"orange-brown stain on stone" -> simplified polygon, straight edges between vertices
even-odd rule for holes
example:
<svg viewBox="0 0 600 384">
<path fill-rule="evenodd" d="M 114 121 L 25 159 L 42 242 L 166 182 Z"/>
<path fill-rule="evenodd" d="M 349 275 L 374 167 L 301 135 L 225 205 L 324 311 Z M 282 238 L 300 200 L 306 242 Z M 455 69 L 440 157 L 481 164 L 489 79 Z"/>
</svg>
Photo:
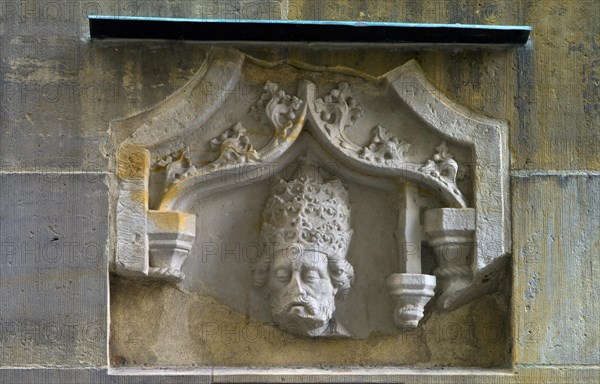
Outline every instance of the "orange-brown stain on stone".
<svg viewBox="0 0 600 384">
<path fill-rule="evenodd" d="M 133 180 L 137 179 L 142 180 L 146 177 L 148 173 L 150 160 L 148 151 L 142 147 L 133 145 L 124 145 L 119 149 L 118 160 L 118 174 L 119 178 L 127 180 Z"/>
<path fill-rule="evenodd" d="M 147 207 L 149 198 L 148 192 L 145 190 L 142 189 L 138 190 L 130 191 L 130 196 L 132 200 L 140 203 Z"/>
<path fill-rule="evenodd" d="M 178 232 L 185 231 L 190 224 L 190 220 L 193 215 L 189 214 L 185 214 L 180 212 L 152 212 L 152 210 L 149 214 L 149 219 L 153 225 L 160 229 L 164 231 L 174 232 Z M 192 225 L 191 231 L 195 229 Z"/>
</svg>

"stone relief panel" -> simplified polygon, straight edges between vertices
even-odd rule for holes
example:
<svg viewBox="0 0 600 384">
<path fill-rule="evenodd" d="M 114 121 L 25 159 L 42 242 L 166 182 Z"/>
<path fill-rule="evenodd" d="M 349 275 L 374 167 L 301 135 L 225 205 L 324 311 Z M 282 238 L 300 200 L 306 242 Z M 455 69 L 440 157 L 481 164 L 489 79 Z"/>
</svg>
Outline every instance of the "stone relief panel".
<svg viewBox="0 0 600 384">
<path fill-rule="evenodd" d="M 151 110 L 111 124 L 114 152 L 113 208 L 115 241 L 112 268 L 114 281 L 122 281 L 115 301 L 121 304 L 133 285 L 143 285 L 150 296 L 157 295 L 170 284 L 190 299 L 211 303 L 202 308 L 203 314 L 180 321 L 184 331 L 170 339 L 194 357 L 191 364 L 225 364 L 213 356 L 234 353 L 212 350 L 201 334 L 197 319 L 227 308 L 261 329 L 278 328 L 278 343 L 289 335 L 304 340 L 289 349 L 297 359 L 280 364 L 312 364 L 302 350 L 306 340 L 325 339 L 351 340 L 359 351 L 366 340 L 414 332 L 428 333 L 427 320 L 452 311 L 460 311 L 506 284 L 509 245 L 507 193 L 507 123 L 470 112 L 442 96 L 427 80 L 414 60 L 376 79 L 352 71 L 312 68 L 300 63 L 264 63 L 232 50 L 213 49 L 205 64 L 188 84 Z M 383 350 L 366 361 L 344 360 L 348 364 L 411 364 L 411 359 L 394 360 L 394 352 Z M 125 318 L 136 318 L 133 308 L 115 304 L 112 328 Z M 126 350 L 114 336 L 112 349 L 115 354 Z M 185 313 L 191 313 L 193 304 L 179 304 Z M 157 360 L 159 365 L 174 365 L 166 358 Z M 501 350 L 507 344 L 496 339 Z"/>
</svg>

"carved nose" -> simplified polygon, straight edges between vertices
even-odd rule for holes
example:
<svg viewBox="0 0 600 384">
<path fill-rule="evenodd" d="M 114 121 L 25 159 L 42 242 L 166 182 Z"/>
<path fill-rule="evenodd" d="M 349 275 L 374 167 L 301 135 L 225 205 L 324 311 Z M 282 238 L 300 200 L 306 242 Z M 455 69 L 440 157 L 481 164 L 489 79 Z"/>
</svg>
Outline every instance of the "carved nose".
<svg viewBox="0 0 600 384">
<path fill-rule="evenodd" d="M 290 293 L 296 294 L 299 296 L 304 296 L 306 292 L 300 276 L 300 272 L 294 272 L 291 279 L 289 284 L 290 288 Z"/>
</svg>

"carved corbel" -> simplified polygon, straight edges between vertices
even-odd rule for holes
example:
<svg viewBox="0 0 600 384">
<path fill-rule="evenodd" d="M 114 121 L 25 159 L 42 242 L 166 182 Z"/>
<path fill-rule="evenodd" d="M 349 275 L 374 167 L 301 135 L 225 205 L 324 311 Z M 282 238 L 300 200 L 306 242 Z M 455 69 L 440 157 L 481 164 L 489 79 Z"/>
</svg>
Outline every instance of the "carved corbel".
<svg viewBox="0 0 600 384">
<path fill-rule="evenodd" d="M 419 223 L 420 207 L 417 201 L 418 195 L 418 186 L 411 183 L 404 183 L 401 187 L 399 212 L 398 229 L 396 233 L 400 255 L 399 261 L 401 272 L 390 275 L 386 280 L 386 287 L 394 305 L 394 311 L 393 316 L 396 326 L 403 330 L 416 328 L 424 315 L 424 307 L 434 295 L 434 290 L 436 286 L 436 276 L 421 274 L 421 241 L 424 236 Z"/>
<path fill-rule="evenodd" d="M 426 210 L 424 217 L 424 228 L 429 237 L 429 244 L 435 252 L 437 263 L 437 267 L 434 272 L 438 279 L 441 293 L 437 303 L 440 308 L 447 309 L 453 305 L 452 303 L 457 295 L 472 284 L 473 276 L 471 251 L 473 247 L 475 228 L 475 208 L 441 208 Z"/>
<path fill-rule="evenodd" d="M 183 212 L 163 211 L 158 211 L 150 210 L 148 213 L 148 220 L 147 231 L 149 250 L 149 269 L 148 276 L 164 280 L 176 282 L 182 280 L 185 276 L 181 269 L 182 266 L 192 248 L 195 236 L 195 215 Z"/>
<path fill-rule="evenodd" d="M 180 270 L 192 247 L 195 234 L 195 215 L 182 212 L 148 210 L 148 189 L 150 166 L 150 152 L 141 146 L 124 144 L 119 150 L 117 159 L 118 165 L 117 179 L 119 188 L 118 192 L 116 214 L 116 235 L 117 239 L 114 271 L 118 274 L 131 277 L 148 277 L 166 281 L 175 282 L 182 280 L 184 275 Z"/>
<path fill-rule="evenodd" d="M 434 295 L 434 290 L 436 286 L 436 277 L 431 275 L 412 273 L 397 273 L 389 276 L 386 280 L 386 285 L 388 292 L 394 303 L 394 321 L 397 327 L 403 330 L 409 330 L 417 327 L 424 314 L 424 308 Z"/>
</svg>

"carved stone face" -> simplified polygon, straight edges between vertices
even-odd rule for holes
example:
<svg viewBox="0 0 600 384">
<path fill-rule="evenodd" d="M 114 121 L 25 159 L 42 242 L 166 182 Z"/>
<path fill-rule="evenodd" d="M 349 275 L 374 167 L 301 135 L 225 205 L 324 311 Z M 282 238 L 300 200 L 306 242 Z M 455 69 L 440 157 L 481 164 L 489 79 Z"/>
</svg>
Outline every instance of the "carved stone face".
<svg viewBox="0 0 600 384">
<path fill-rule="evenodd" d="M 274 320 L 278 323 L 281 328 L 289 332 L 307 336 L 319 336 L 328 326 L 335 309 L 335 296 L 338 290 L 333 285 L 329 273 L 327 256 L 322 253 L 314 251 L 307 251 L 295 253 L 288 250 L 275 252 L 270 272 L 269 287 L 271 294 L 271 307 Z"/>
</svg>

